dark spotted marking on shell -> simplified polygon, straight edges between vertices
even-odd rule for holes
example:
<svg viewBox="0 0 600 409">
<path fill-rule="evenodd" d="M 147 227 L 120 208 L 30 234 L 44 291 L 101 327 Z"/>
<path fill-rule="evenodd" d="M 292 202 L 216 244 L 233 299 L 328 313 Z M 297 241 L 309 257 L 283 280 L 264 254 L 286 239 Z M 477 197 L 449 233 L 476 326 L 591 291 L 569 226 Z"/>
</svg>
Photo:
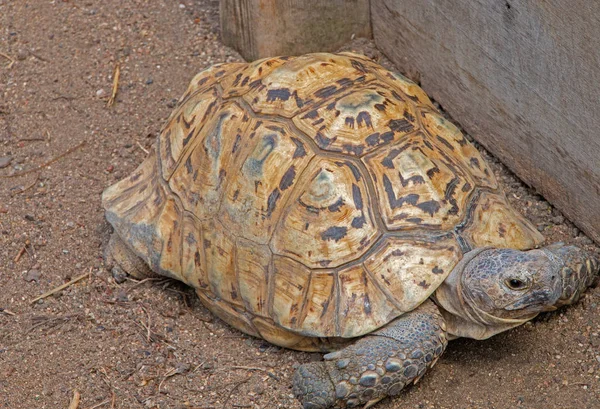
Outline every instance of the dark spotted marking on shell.
<svg viewBox="0 0 600 409">
<path fill-rule="evenodd" d="M 349 167 L 356 181 L 360 181 L 361 179 L 361 174 L 357 167 L 352 163 L 350 161 L 346 161 L 342 163 Z M 340 162 L 337 162 L 338 166 L 342 166 Z"/>
<path fill-rule="evenodd" d="M 331 96 L 337 92 L 338 88 L 334 85 L 330 85 L 315 91 L 314 95 L 318 98 L 327 98 Z"/>
<path fill-rule="evenodd" d="M 285 173 L 282 178 L 279 185 L 279 190 L 283 191 L 287 190 L 292 185 L 296 175 L 296 171 L 294 166 L 292 165 Z"/>
<path fill-rule="evenodd" d="M 438 135 L 436 135 L 437 139 L 449 149 L 452 151 L 454 151 L 454 147 L 444 138 Z"/>
<path fill-rule="evenodd" d="M 306 150 L 303 143 L 297 138 L 293 137 L 291 137 L 292 142 L 295 144 L 296 148 L 293 154 L 293 158 L 301 158 L 305 156 L 306 156 Z"/>
<path fill-rule="evenodd" d="M 352 189 L 353 201 L 355 205 L 356 209 L 361 210 L 363 207 L 362 195 L 360 189 L 356 184 L 352 184 Z"/>
<path fill-rule="evenodd" d="M 361 217 L 356 217 L 352 219 L 351 226 L 354 228 L 362 228 L 366 222 L 365 216 L 363 215 L 359 216 Z"/>
<path fill-rule="evenodd" d="M 183 146 L 186 146 L 187 144 L 194 134 L 194 131 L 193 128 L 183 140 Z"/>
<path fill-rule="evenodd" d="M 425 182 L 424 178 L 420 175 L 415 175 L 410 177 L 406 179 L 403 178 L 401 173 L 398 174 L 402 186 L 406 188 L 410 182 L 414 185 L 420 184 L 424 184 Z"/>
<path fill-rule="evenodd" d="M 460 181 L 459 177 L 454 177 L 446 186 L 445 193 L 445 197 L 448 201 L 449 200 L 454 196 L 456 189 L 457 186 Z"/>
<path fill-rule="evenodd" d="M 396 198 L 391 182 L 388 177 L 384 173 L 383 178 L 384 188 L 388 197 L 388 201 L 392 210 L 402 206 L 405 203 L 415 206 L 419 199 L 419 194 L 410 194 L 403 197 Z M 439 203 L 438 208 L 439 210 Z"/>
<path fill-rule="evenodd" d="M 347 227 L 343 226 L 331 226 L 333 227 L 329 227 L 326 231 L 321 234 L 321 239 L 325 241 L 329 240 L 333 240 L 336 242 L 340 241 L 342 239 L 346 236 L 347 232 Z"/>
<path fill-rule="evenodd" d="M 352 59 L 351 61 L 351 65 L 357 70 L 362 73 L 366 73 L 367 71 L 366 67 L 360 62 L 356 60 Z"/>
<path fill-rule="evenodd" d="M 413 130 L 414 128 L 413 124 L 405 119 L 395 119 L 389 121 L 388 125 L 391 130 L 397 132 L 407 133 Z"/>
<path fill-rule="evenodd" d="M 322 133 L 318 132 L 315 137 L 316 142 L 318 143 L 320 147 L 325 148 L 326 148 L 335 140 L 324 136 Z"/>
<path fill-rule="evenodd" d="M 336 81 L 341 87 L 348 87 L 352 85 L 354 81 L 348 78 L 343 78 Z"/>
<path fill-rule="evenodd" d="M 280 190 L 276 188 L 276 189 L 273 190 L 269 196 L 267 203 L 267 217 L 269 217 L 270 218 L 272 214 L 275 209 L 277 202 L 280 198 L 281 194 Z"/>
<path fill-rule="evenodd" d="M 354 129 L 354 125 L 355 121 L 354 118 L 349 116 L 345 118 L 345 126 L 351 129 Z"/>
<path fill-rule="evenodd" d="M 253 81 L 249 84 L 249 87 L 252 89 L 256 89 L 262 86 L 262 80 L 260 79 L 258 79 Z"/>
<path fill-rule="evenodd" d="M 477 158 L 473 157 L 470 160 L 471 165 L 478 168 L 479 169 L 481 169 L 479 160 Z"/>
<path fill-rule="evenodd" d="M 437 201 L 433 200 L 428 200 L 430 201 L 423 202 L 416 205 L 418 208 L 431 215 L 432 216 L 439 211 L 440 207 L 440 205 Z"/>
<path fill-rule="evenodd" d="M 343 146 L 343 150 L 348 151 L 346 152 L 352 153 L 358 156 L 359 156 L 363 153 L 364 149 L 364 146 L 360 145 L 344 144 Z"/>
<path fill-rule="evenodd" d="M 188 174 L 191 174 L 193 171 L 193 169 L 191 161 L 191 156 L 188 156 L 188 157 L 185 162 L 184 165 Z"/>
<path fill-rule="evenodd" d="M 363 125 L 370 128 L 373 128 L 372 121 L 370 114 L 366 111 L 361 111 L 358 115 L 356 119 L 357 123 L 359 127 L 363 126 Z"/>
<path fill-rule="evenodd" d="M 431 179 L 435 176 L 436 173 L 440 173 L 441 172 L 439 168 L 436 166 L 432 168 L 431 168 L 426 171 L 427 176 Z"/>
<path fill-rule="evenodd" d="M 343 199 L 344 198 L 339 198 L 336 202 L 329 206 L 327 207 L 328 211 L 333 212 L 339 212 L 341 208 L 345 203 Z"/>
<path fill-rule="evenodd" d="M 385 158 L 382 159 L 381 164 L 385 167 L 389 169 L 395 169 L 394 162 L 393 164 L 393 159 L 395 159 L 395 157 L 401 153 L 401 150 L 397 149 L 392 149 Z"/>
<path fill-rule="evenodd" d="M 317 110 L 312 110 L 308 112 L 303 116 L 302 115 L 302 119 L 314 119 L 318 117 L 319 115 Z"/>
<path fill-rule="evenodd" d="M 237 150 L 241 141 L 241 135 L 239 134 L 237 134 L 232 149 L 232 154 L 234 154 Z"/>
<path fill-rule="evenodd" d="M 191 245 L 196 243 L 197 241 L 193 233 L 191 232 L 189 232 L 185 239 L 187 243 Z"/>
</svg>

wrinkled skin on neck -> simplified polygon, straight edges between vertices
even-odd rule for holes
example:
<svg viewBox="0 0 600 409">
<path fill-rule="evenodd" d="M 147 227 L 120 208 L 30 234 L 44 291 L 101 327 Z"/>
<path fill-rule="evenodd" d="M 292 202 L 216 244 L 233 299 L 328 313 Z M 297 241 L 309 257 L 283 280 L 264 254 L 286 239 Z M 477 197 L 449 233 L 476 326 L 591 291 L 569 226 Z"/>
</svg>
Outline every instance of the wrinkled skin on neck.
<svg viewBox="0 0 600 409">
<path fill-rule="evenodd" d="M 482 248 L 469 252 L 465 256 L 435 293 L 434 299 L 441 308 L 449 328 L 449 333 L 457 337 L 468 337 L 478 339 L 484 339 L 528 321 L 541 312 L 554 310 L 558 307 L 576 302 L 584 291 L 597 279 L 599 267 L 598 261 L 577 247 L 555 244 L 544 248 L 525 251 L 510 249 Z"/>
</svg>

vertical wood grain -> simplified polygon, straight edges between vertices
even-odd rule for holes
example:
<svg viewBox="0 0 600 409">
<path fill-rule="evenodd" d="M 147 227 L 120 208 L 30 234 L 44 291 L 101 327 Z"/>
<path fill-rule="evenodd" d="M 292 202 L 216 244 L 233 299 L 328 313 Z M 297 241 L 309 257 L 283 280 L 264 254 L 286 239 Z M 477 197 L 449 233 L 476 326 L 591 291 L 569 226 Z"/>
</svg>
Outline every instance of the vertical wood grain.
<svg viewBox="0 0 600 409">
<path fill-rule="evenodd" d="M 222 39 L 225 44 L 234 48 L 248 60 L 280 55 L 296 55 L 312 52 L 336 50 L 351 39 L 353 35 L 357 37 L 371 37 L 369 6 L 369 0 L 221 0 L 220 14 Z"/>
</svg>

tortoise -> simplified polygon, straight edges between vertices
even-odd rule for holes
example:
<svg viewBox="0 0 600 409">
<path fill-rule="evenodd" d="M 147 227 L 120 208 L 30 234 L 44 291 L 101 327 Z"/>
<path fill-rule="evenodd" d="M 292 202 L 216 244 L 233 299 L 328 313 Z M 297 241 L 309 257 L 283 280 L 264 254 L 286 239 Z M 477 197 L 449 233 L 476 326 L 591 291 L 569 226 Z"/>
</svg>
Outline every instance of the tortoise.
<svg viewBox="0 0 600 409">
<path fill-rule="evenodd" d="M 269 58 L 250 63 L 218 63 L 195 76 L 157 139 L 156 149 L 130 176 L 104 190 L 102 203 L 114 232 L 107 247 L 107 264 L 115 274 L 127 273 L 139 278 L 154 274 L 175 278 L 193 287 L 205 308 L 238 330 L 290 349 L 328 352 L 322 361 L 300 365 L 293 377 L 293 391 L 305 408 L 369 406 L 415 382 L 441 357 L 448 340 L 463 336 L 481 340 L 519 325 L 541 313 L 576 301 L 598 274 L 598 261 L 579 248 L 559 243 L 540 248 L 543 238 L 533 225 L 511 207 L 489 167 L 472 143 L 439 113 L 420 87 L 403 76 L 390 72 L 362 55 L 318 53 L 301 56 Z"/>
</svg>

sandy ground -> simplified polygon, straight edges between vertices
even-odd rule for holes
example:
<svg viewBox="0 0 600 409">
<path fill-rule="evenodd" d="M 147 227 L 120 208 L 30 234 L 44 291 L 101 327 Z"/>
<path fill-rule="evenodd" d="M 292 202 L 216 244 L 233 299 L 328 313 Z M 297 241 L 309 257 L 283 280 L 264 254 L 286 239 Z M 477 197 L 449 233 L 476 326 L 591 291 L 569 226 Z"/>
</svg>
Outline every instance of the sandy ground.
<svg viewBox="0 0 600 409">
<path fill-rule="evenodd" d="M 110 233 L 100 205 L 101 190 L 128 174 L 142 161 L 164 121 L 195 72 L 215 62 L 241 60 L 238 55 L 218 42 L 218 1 L 120 0 L 0 0 L 0 123 L 0 364 L 0 408 L 67 408 L 75 390 L 81 394 L 80 408 L 300 408 L 291 395 L 290 378 L 296 366 L 321 356 L 281 349 L 233 330 L 203 308 L 188 288 L 169 280 L 116 284 L 103 267 L 102 252 Z M 522 327 L 483 342 L 460 340 L 451 343 L 445 356 L 421 382 L 398 397 L 378 404 L 377 408 L 600 408 L 600 289 L 594 289 L 576 306 L 543 316 Z M 529 218 L 550 241 L 563 240 L 599 252 L 585 235 L 484 151 L 513 204 Z M 34 298 L 85 273 L 84 279 L 52 296 L 32 303 Z M 113 107 L 107 107 L 116 64 L 121 68 L 119 92 Z M 376 57 L 378 53 L 370 45 L 358 44 Z M 48 167 L 36 168 L 56 158 Z M 18 172 L 34 170 L 19 177 Z"/>
</svg>

